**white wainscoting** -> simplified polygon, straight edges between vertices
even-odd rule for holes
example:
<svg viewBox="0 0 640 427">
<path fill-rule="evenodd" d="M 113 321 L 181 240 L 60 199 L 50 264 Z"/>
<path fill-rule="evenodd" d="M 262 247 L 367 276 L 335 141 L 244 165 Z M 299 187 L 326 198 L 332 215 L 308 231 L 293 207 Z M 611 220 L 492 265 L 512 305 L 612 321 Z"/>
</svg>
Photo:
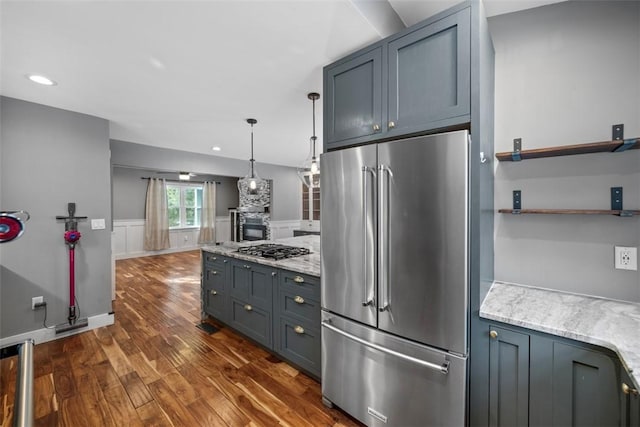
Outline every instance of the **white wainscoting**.
<svg viewBox="0 0 640 427">
<path fill-rule="evenodd" d="M 170 231 L 170 248 L 162 251 L 144 251 L 144 219 L 136 219 L 134 220 L 114 220 L 112 236 L 112 258 L 115 260 L 184 251 L 196 249 L 202 246 L 197 243 L 199 229 L 183 229 Z M 270 221 L 272 239 L 293 237 L 293 230 L 300 229 L 300 221 L 295 219 L 290 221 Z M 216 241 L 219 243 L 230 240 L 231 231 L 229 217 L 216 217 Z"/>
</svg>

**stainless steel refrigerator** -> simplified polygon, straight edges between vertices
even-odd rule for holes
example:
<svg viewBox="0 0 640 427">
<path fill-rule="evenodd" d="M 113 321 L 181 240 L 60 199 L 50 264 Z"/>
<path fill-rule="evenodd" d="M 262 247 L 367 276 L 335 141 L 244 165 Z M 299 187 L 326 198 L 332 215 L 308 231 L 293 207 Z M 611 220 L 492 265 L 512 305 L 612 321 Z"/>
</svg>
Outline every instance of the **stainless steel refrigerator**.
<svg viewBox="0 0 640 427">
<path fill-rule="evenodd" d="M 469 313 L 468 308 L 469 283 L 468 266 L 469 195 L 468 166 L 469 135 L 466 130 L 344 149 L 323 154 L 321 180 L 321 216 L 322 392 L 325 405 L 334 404 L 364 423 L 373 426 L 463 426 L 466 421 L 466 397 Z"/>
</svg>

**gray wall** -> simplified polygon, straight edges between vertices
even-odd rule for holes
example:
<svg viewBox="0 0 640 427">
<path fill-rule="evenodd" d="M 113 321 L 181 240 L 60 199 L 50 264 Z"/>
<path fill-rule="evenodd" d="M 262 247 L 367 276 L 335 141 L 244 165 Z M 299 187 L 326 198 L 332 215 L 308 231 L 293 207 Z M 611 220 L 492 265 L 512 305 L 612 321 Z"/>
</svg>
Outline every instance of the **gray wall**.
<svg viewBox="0 0 640 427">
<path fill-rule="evenodd" d="M 1 127 L 1 208 L 7 210 L 25 209 L 32 215 L 21 239 L 0 245 L 1 272 L 0 277 L 0 337 L 6 337 L 42 328 L 44 311 L 31 311 L 31 297 L 43 295 L 48 304 L 48 325 L 55 325 L 66 321 L 69 291 L 68 252 L 63 239 L 64 223 L 56 220 L 54 216 L 67 214 L 67 202 L 77 202 L 77 215 L 91 218 L 104 218 L 108 225 L 111 220 L 109 144 L 109 129 L 107 120 L 10 98 L 2 97 L 0 101 Z M 83 237 L 76 248 L 76 288 L 82 317 L 111 312 L 111 253 L 110 228 L 92 231 L 87 221 L 78 225 Z"/>
<path fill-rule="evenodd" d="M 113 220 L 136 219 L 145 219 L 145 203 L 148 180 L 140 178 L 145 177 L 158 177 L 177 182 L 177 174 L 159 174 L 152 170 L 117 167 L 113 167 L 112 176 L 113 198 Z M 209 175 L 199 175 L 192 178 L 192 181 L 202 181 L 206 180 L 219 182 L 216 188 L 216 216 L 228 216 L 228 208 L 237 207 L 239 202 L 237 183 L 238 177 L 225 177 Z"/>
<path fill-rule="evenodd" d="M 640 137 L 640 2 L 605 2 L 580 1 L 562 3 L 491 18 L 490 27 L 496 50 L 496 92 L 495 151 L 511 151 L 513 138 L 522 137 L 524 149 L 611 140 L 611 125 L 624 122 L 626 138 Z M 638 272 L 614 270 L 613 245 L 640 247 L 640 217 L 622 218 L 610 216 L 509 215 L 495 214 L 495 279 L 499 280 L 638 302 L 640 298 L 640 276 Z M 522 189 L 523 208 L 610 208 L 609 187 L 623 185 L 625 209 L 640 209 L 640 149 L 622 153 L 605 153 L 524 161 L 519 163 L 495 162 L 495 208 L 511 208 L 512 190 Z"/>
<path fill-rule="evenodd" d="M 115 140 L 111 140 L 111 161 L 114 166 L 121 166 L 153 170 L 182 170 L 212 175 L 233 177 L 246 175 L 248 171 L 249 161 L 200 154 L 176 150 L 153 147 L 144 145 Z M 286 220 L 301 220 L 301 185 L 294 168 L 256 162 L 257 171 L 262 178 L 273 180 L 271 213 L 273 221 Z M 114 200 L 119 197 L 114 186 Z"/>
</svg>

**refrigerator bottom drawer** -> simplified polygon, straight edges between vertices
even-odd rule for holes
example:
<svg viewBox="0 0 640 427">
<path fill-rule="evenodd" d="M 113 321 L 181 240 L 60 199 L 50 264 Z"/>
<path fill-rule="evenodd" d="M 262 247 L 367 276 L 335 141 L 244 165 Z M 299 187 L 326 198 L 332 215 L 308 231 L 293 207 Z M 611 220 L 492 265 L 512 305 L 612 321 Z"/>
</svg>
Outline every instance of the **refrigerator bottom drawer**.
<svg viewBox="0 0 640 427">
<path fill-rule="evenodd" d="M 416 344 L 328 313 L 322 312 L 322 391 L 323 397 L 369 426 L 464 426 L 466 421 L 466 359 L 422 345 Z"/>
</svg>

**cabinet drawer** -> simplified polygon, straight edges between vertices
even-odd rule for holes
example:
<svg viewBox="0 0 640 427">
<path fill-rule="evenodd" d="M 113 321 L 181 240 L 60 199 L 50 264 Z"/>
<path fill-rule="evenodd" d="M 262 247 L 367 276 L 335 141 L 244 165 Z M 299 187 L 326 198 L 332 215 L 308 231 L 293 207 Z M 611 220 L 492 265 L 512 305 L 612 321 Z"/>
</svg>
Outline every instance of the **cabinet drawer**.
<svg viewBox="0 0 640 427">
<path fill-rule="evenodd" d="M 217 254 L 207 252 L 203 252 L 204 262 L 206 264 L 217 264 L 224 265 L 228 263 L 228 258 Z"/>
<path fill-rule="evenodd" d="M 229 324 L 238 330 L 259 343 L 271 348 L 271 316 L 270 312 L 235 299 L 230 297 L 231 311 Z"/>
<path fill-rule="evenodd" d="M 225 291 L 226 285 L 226 277 L 224 265 L 213 264 L 205 264 L 203 267 L 203 286 L 215 289 L 219 291 Z"/>
<path fill-rule="evenodd" d="M 318 300 L 320 299 L 320 278 L 299 273 L 283 270 L 281 273 L 281 284 L 284 288 L 283 289 L 296 293 L 305 294 L 308 296 Z"/>
<path fill-rule="evenodd" d="M 284 357 L 315 375 L 319 377 L 321 373 L 321 337 L 319 329 L 313 327 L 306 322 L 298 322 L 292 319 L 285 317 L 280 317 L 278 329 L 279 337 L 277 351 Z"/>
<path fill-rule="evenodd" d="M 315 327 L 319 328 L 320 322 L 320 304 L 318 301 L 291 291 L 288 289 L 281 289 L 279 296 L 279 302 L 280 312 L 279 314 L 295 319 L 308 322 Z"/>
<path fill-rule="evenodd" d="M 204 311 L 219 320 L 226 322 L 226 301 L 225 294 L 213 288 L 209 288 L 205 287 L 203 290 Z"/>
</svg>

